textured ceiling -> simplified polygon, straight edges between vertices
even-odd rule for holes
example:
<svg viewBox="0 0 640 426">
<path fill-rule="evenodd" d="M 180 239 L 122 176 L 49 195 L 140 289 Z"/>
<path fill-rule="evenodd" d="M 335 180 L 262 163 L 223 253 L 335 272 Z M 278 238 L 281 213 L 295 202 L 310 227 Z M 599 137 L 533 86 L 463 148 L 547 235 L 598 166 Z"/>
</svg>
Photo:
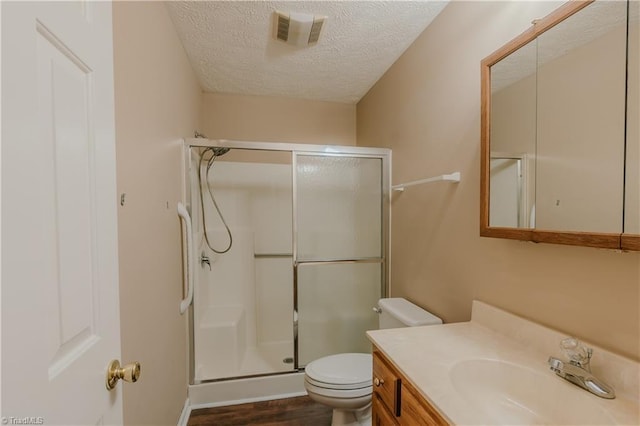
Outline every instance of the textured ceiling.
<svg viewBox="0 0 640 426">
<path fill-rule="evenodd" d="M 430 1 L 175 1 L 165 3 L 203 90 L 213 92 L 280 96 L 350 103 L 357 103 L 446 5 L 446 1 Z M 273 14 L 275 10 L 327 16 L 319 42 L 315 45 L 305 48 L 295 47 L 274 39 L 274 23 Z"/>
</svg>

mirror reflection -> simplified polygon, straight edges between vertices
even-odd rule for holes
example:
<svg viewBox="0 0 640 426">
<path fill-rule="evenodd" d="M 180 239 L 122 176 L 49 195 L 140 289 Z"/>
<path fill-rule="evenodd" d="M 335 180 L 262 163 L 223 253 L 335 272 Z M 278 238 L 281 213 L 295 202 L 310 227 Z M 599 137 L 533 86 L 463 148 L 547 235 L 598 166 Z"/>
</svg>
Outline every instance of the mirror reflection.
<svg viewBox="0 0 640 426">
<path fill-rule="evenodd" d="M 605 233 L 620 233 L 623 229 L 625 130 L 627 3 L 600 0 L 591 4 L 545 32 L 491 67 L 491 103 L 490 144 L 491 160 L 489 214 L 489 226 L 496 227 L 531 228 L 553 231 L 575 231 Z M 638 173 L 636 164 L 635 177 L 632 170 L 627 170 L 627 182 L 634 180 L 636 188 L 626 185 L 627 205 L 630 209 L 635 202 L 635 218 L 638 217 Z M 628 128 L 629 137 L 635 133 L 636 151 L 628 150 L 627 155 L 638 159 L 637 100 L 637 77 L 635 96 L 635 129 Z M 640 219 L 631 219 L 630 210 L 625 216 L 625 229 L 640 228 Z M 636 44 L 636 72 L 638 48 Z M 634 114 L 631 107 L 627 116 Z"/>
<path fill-rule="evenodd" d="M 532 191 L 528 191 L 526 178 L 529 174 L 527 164 L 532 157 L 525 154 L 521 156 L 497 153 L 492 153 L 490 163 L 490 205 L 494 207 L 490 219 L 490 226 L 511 227 L 525 228 L 534 226 L 535 216 L 535 210 L 530 199 Z"/>
<path fill-rule="evenodd" d="M 640 133 L 639 129 L 640 113 L 639 103 L 640 95 L 640 69 L 639 65 L 640 47 L 640 33 L 639 29 L 640 13 L 640 2 L 632 1 L 629 5 L 628 68 L 627 91 L 627 152 L 625 184 L 625 202 L 624 233 L 640 235 Z"/>
<path fill-rule="evenodd" d="M 597 1 L 582 10 L 538 37 L 537 99 L 536 202 L 536 228 L 550 230 L 585 231 L 608 233 L 622 233 L 623 179 L 625 128 L 626 33 L 626 2 Z"/>
<path fill-rule="evenodd" d="M 535 228 L 535 168 L 534 164 L 536 145 L 536 89 L 537 47 L 535 39 L 491 67 L 491 142 L 489 219 L 491 227 L 506 227 Z"/>
</svg>

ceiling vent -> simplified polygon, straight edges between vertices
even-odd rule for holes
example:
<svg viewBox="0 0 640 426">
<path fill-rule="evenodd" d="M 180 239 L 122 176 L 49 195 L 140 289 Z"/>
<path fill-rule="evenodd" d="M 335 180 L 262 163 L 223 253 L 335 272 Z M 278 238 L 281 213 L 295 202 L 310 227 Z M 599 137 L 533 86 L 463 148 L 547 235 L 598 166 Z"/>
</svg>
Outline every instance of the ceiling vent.
<svg viewBox="0 0 640 426">
<path fill-rule="evenodd" d="M 275 11 L 276 23 L 276 38 L 289 44 L 300 46 L 306 46 L 315 44 L 319 39 L 322 27 L 327 16 L 317 16 L 308 14 L 296 13 L 290 13 Z"/>
</svg>

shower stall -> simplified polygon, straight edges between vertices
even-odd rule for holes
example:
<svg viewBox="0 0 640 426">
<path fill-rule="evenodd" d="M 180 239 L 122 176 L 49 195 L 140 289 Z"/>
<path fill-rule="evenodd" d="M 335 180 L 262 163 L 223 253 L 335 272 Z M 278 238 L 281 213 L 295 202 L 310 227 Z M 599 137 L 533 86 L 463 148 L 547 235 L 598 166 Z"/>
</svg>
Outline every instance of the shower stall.
<svg viewBox="0 0 640 426">
<path fill-rule="evenodd" d="M 364 331 L 377 328 L 377 317 L 372 308 L 386 292 L 388 276 L 390 149 L 259 142 L 222 141 L 196 138 L 185 140 L 186 200 L 192 219 L 194 297 L 190 317 L 190 364 L 191 384 L 299 372 L 309 361 L 334 353 L 371 351 Z"/>
</svg>

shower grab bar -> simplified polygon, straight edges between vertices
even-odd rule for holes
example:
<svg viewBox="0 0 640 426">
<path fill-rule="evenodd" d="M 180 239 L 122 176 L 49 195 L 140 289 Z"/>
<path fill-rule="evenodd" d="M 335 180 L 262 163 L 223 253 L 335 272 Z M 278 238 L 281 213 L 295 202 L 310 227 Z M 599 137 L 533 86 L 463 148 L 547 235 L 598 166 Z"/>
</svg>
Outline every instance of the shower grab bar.
<svg viewBox="0 0 640 426">
<path fill-rule="evenodd" d="M 180 202 L 178 202 L 177 209 L 178 214 L 185 224 L 183 230 L 183 234 L 186 233 L 186 254 L 187 264 L 183 274 L 183 284 L 187 282 L 187 297 L 180 302 L 180 313 L 183 315 L 193 300 L 193 267 L 194 263 L 192 241 L 192 225 L 190 216 L 184 205 Z"/>
</svg>

